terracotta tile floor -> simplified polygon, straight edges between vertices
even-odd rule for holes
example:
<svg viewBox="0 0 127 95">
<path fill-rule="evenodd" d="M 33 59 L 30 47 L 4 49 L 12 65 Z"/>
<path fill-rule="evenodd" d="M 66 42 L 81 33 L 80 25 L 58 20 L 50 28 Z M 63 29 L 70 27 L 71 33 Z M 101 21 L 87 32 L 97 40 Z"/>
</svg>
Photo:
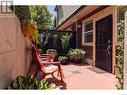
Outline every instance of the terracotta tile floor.
<svg viewBox="0 0 127 95">
<path fill-rule="evenodd" d="M 116 78 L 115 80 L 115 75 L 108 73 L 102 70 L 95 67 L 83 64 L 75 65 L 77 64 L 70 64 L 66 65 L 62 65 L 63 71 L 65 78 L 64 77 L 64 82 L 60 82 L 60 78 L 55 75 L 55 78 L 51 78 L 50 74 L 47 78 L 47 81 L 55 83 L 60 89 L 66 89 L 77 90 L 75 89 L 80 90 L 97 90 L 101 89 L 103 90 L 108 89 L 110 90 L 115 89 L 115 84 Z M 34 69 L 36 69 L 35 65 L 34 67 L 33 65 Z M 41 75 L 39 74 L 39 72 L 37 76 Z M 31 69 L 31 71 L 34 71 L 34 70 Z M 31 72 L 33 73 L 35 72 Z"/>
</svg>

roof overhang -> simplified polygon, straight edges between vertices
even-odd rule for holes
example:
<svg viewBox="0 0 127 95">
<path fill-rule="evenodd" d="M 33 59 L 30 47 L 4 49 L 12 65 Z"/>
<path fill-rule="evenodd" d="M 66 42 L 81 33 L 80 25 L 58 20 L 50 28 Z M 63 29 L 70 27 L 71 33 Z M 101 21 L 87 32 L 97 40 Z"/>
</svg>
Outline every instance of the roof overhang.
<svg viewBox="0 0 127 95">
<path fill-rule="evenodd" d="M 57 27 L 57 30 L 64 30 L 65 29 L 77 21 L 89 14 L 95 10 L 96 10 L 101 7 L 105 7 L 104 6 L 94 5 L 88 5 L 90 6 L 85 6 L 80 10 L 77 12 L 73 14 L 68 18 L 61 24 Z"/>
</svg>

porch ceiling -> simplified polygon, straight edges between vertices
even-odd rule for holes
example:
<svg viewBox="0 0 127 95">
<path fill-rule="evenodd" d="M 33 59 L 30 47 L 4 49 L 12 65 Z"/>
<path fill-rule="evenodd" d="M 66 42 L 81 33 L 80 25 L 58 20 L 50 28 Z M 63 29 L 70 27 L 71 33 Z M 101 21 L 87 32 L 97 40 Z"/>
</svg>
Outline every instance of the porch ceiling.
<svg viewBox="0 0 127 95">
<path fill-rule="evenodd" d="M 57 30 L 62 30 L 66 29 L 66 28 L 74 23 L 79 20 L 93 11 L 102 6 L 96 5 L 89 5 L 91 6 L 86 6 L 76 14 L 71 17 L 71 18 L 66 21 L 65 21 L 60 25 L 57 27 Z"/>
</svg>

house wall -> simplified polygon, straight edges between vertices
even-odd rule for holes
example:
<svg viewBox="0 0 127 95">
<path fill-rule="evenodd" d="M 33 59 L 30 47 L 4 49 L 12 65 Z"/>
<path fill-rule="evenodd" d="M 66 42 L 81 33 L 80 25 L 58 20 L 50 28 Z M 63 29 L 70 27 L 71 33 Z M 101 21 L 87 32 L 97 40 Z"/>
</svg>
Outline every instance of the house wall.
<svg viewBox="0 0 127 95">
<path fill-rule="evenodd" d="M 116 61 L 116 52 L 117 36 L 117 6 L 86 6 L 88 7 L 84 7 L 83 9 L 73 16 L 67 21 L 62 25 L 58 27 L 59 31 L 60 29 L 65 30 L 75 30 L 76 32 L 76 47 L 79 48 L 84 48 L 86 51 L 86 55 L 84 59 L 84 63 L 85 62 L 91 65 L 95 66 L 96 58 L 96 26 L 95 28 L 96 21 L 97 21 L 111 14 L 112 14 L 113 18 L 113 31 L 112 35 L 113 33 L 112 40 L 113 38 L 112 43 L 112 72 L 114 75 L 115 71 L 115 66 L 114 68 Z M 83 31 L 84 27 L 84 23 L 88 21 L 91 21 L 89 20 L 93 20 L 93 43 L 89 43 L 85 44 L 81 43 L 83 42 L 83 36 L 82 34 L 84 30 Z"/>
<path fill-rule="evenodd" d="M 91 13 L 87 14 L 91 16 L 86 17 L 85 16 L 83 20 L 82 18 L 76 22 L 77 24 L 76 28 L 77 26 L 76 32 L 77 30 L 78 47 L 83 48 L 84 48 L 86 52 L 86 57 L 85 55 L 84 61 L 89 64 L 95 66 L 96 56 L 96 26 L 95 28 L 96 21 L 97 21 L 111 14 L 113 15 L 113 35 L 112 39 L 113 37 L 113 41 L 112 44 L 113 42 L 112 51 L 113 52 L 112 59 L 112 64 L 113 62 L 112 66 L 113 64 L 112 68 L 113 66 L 112 70 L 113 69 L 112 73 L 114 73 L 114 68 L 116 59 L 115 55 L 116 57 L 116 52 L 117 36 L 117 10 L 116 12 L 117 8 L 116 6 L 109 6 L 111 7 L 107 7 L 103 9 L 103 8 L 100 10 L 93 13 L 95 14 Z M 91 44 L 92 43 L 88 44 L 84 44 L 82 43 L 83 37 L 82 39 L 83 34 L 82 36 L 82 31 L 84 31 L 84 23 L 88 21 L 91 21 L 89 20 L 93 20 L 93 43 Z M 78 27 L 79 24 L 82 27 Z M 71 27 L 73 26 L 68 27 L 67 29 Z M 93 15 L 90 15 L 91 14 Z"/>
<path fill-rule="evenodd" d="M 20 26 L 20 22 L 15 15 L 11 14 L 4 15 L 0 13 L 0 89 L 5 88 L 7 87 L 11 80 L 15 78 L 19 75 L 21 75 L 26 76 L 28 72 L 30 64 L 32 59 L 31 54 L 31 40 L 30 42 L 29 38 L 25 38 L 21 30 Z"/>
<path fill-rule="evenodd" d="M 56 9 L 57 13 L 57 21 L 58 23 L 57 24 L 59 25 L 63 22 L 71 15 L 81 6 L 79 5 L 64 5 L 62 6 L 58 6 L 57 11 Z M 64 15 L 62 16 L 59 15 Z M 59 16 L 60 16 L 60 17 L 59 18 Z M 61 19 L 61 17 L 62 17 L 62 18 Z"/>
<path fill-rule="evenodd" d="M 96 29 L 95 25 L 96 21 L 97 21 L 111 14 L 113 15 L 113 38 L 112 36 L 113 40 L 112 51 L 113 53 L 112 58 L 113 68 L 111 69 L 113 69 L 112 73 L 114 73 L 114 68 L 116 57 L 115 59 L 116 51 L 116 44 L 117 40 L 116 42 L 117 36 L 116 38 L 117 33 L 116 30 L 117 32 L 116 28 L 117 30 L 116 25 L 117 27 L 117 23 L 116 20 L 117 22 L 116 18 L 117 16 L 115 15 L 117 15 L 116 11 L 116 7 L 114 6 L 110 6 L 112 7 L 108 7 L 102 10 L 91 16 L 87 18 L 82 21 L 83 24 L 81 25 L 85 24 L 83 23 L 86 22 L 90 20 L 93 20 L 93 44 L 91 45 L 92 44 L 88 45 L 88 46 L 82 43 L 82 46 L 85 48 L 87 48 L 89 45 L 89 49 L 90 47 L 92 48 L 88 50 L 86 49 L 88 54 L 89 54 L 88 59 L 92 60 L 89 62 L 91 63 L 91 61 L 93 61 L 92 65 L 93 64 L 95 67 L 95 63 L 96 59 L 95 60 L 96 56 Z M 83 27 L 85 26 L 81 26 Z"/>
</svg>

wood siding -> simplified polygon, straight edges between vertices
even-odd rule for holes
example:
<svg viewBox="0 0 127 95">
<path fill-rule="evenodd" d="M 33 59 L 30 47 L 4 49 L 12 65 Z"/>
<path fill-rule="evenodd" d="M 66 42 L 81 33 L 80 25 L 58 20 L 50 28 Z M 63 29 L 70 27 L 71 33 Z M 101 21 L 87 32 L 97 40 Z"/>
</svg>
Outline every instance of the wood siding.
<svg viewBox="0 0 127 95">
<path fill-rule="evenodd" d="M 63 14 L 63 17 L 61 18 L 58 17 L 60 16 L 57 16 L 57 21 L 58 19 L 57 23 L 58 21 L 58 26 L 63 22 L 71 15 L 81 6 L 79 5 L 62 5 L 64 6 L 59 6 L 57 10 L 58 15 Z M 63 10 L 61 11 L 58 10 Z M 60 9 L 61 8 L 63 9 Z"/>
<path fill-rule="evenodd" d="M 85 58 L 93 60 L 93 47 L 91 46 L 84 46 L 81 48 L 85 49 L 86 53 L 86 54 Z"/>
</svg>

